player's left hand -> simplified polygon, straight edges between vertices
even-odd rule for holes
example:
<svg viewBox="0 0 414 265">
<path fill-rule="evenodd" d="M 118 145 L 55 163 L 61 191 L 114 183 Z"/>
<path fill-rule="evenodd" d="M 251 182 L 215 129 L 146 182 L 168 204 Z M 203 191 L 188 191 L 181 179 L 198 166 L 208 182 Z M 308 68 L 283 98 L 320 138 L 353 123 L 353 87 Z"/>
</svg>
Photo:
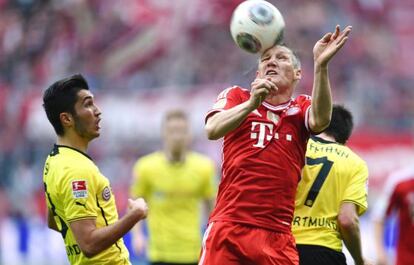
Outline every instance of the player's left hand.
<svg viewBox="0 0 414 265">
<path fill-rule="evenodd" d="M 334 33 L 328 32 L 330 33 L 325 34 L 323 38 L 318 41 L 315 45 L 313 49 L 314 59 L 315 64 L 319 66 L 326 66 L 330 60 L 345 44 L 348 39 L 348 35 L 350 34 L 352 27 L 348 25 L 342 32 L 339 27 L 341 26 L 337 25 Z"/>
</svg>

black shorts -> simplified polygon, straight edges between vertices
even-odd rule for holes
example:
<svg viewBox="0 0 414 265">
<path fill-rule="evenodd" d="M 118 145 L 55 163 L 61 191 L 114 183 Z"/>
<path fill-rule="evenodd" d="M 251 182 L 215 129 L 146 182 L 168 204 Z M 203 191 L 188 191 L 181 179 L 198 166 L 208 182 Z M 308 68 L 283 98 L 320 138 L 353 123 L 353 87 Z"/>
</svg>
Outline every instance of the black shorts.
<svg viewBox="0 0 414 265">
<path fill-rule="evenodd" d="M 299 255 L 299 264 L 302 265 L 346 265 L 346 260 L 345 255 L 341 252 L 336 251 L 325 247 L 313 245 L 299 245 L 298 243 L 297 248 Z"/>
</svg>

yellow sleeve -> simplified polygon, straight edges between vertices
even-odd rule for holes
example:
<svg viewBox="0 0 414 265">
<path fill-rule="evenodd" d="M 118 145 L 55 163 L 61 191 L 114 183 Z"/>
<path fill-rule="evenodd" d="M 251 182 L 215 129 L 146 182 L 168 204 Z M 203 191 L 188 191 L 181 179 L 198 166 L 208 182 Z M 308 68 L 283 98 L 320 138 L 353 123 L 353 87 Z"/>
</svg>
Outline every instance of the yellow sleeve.
<svg viewBox="0 0 414 265">
<path fill-rule="evenodd" d="M 149 183 L 147 170 L 145 168 L 145 163 L 144 163 L 140 160 L 138 160 L 135 164 L 133 168 L 133 180 L 130 189 L 130 193 L 131 197 L 135 198 L 140 197 L 149 198 L 150 192 L 150 187 Z"/>
<path fill-rule="evenodd" d="M 207 162 L 204 168 L 203 176 L 204 182 L 202 186 L 202 190 L 201 194 L 203 198 L 208 199 L 214 199 L 216 194 L 216 183 L 215 179 L 216 175 L 215 165 L 213 161 L 209 160 L 207 160 Z"/>
<path fill-rule="evenodd" d="M 368 208 L 367 195 L 368 169 L 365 163 L 358 163 L 350 177 L 347 187 L 346 187 L 342 201 L 346 201 L 355 203 L 358 207 L 358 215 L 362 215 Z"/>
<path fill-rule="evenodd" d="M 81 219 L 97 218 L 96 208 L 97 204 L 96 197 L 97 196 L 96 191 L 97 190 L 96 177 L 93 172 L 86 169 L 75 169 L 73 170 L 69 170 L 62 184 L 61 190 L 63 197 L 63 210 L 67 221 L 69 222 Z"/>
</svg>

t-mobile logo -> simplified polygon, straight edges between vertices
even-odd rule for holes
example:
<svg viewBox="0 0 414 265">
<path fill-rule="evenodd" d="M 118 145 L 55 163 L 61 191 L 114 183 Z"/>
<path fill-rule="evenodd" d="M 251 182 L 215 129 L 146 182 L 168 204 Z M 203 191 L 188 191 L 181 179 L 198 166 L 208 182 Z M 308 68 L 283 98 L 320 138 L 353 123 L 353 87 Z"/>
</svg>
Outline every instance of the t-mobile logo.
<svg viewBox="0 0 414 265">
<path fill-rule="evenodd" d="M 263 148 L 265 147 L 264 142 L 265 144 L 265 140 L 268 141 L 272 140 L 273 134 L 273 124 L 268 123 L 256 122 L 252 122 L 251 133 L 250 137 L 252 138 L 250 139 L 255 139 L 259 140 L 252 146 L 257 147 Z M 257 129 L 258 127 L 258 131 L 257 133 Z"/>
</svg>

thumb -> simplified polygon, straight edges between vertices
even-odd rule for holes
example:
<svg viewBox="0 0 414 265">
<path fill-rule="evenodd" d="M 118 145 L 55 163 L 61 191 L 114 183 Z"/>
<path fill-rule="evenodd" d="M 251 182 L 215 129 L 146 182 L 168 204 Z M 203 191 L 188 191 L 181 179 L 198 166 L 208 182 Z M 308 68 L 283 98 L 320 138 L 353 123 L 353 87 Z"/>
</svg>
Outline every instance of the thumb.
<svg viewBox="0 0 414 265">
<path fill-rule="evenodd" d="M 129 198 L 128 201 L 128 207 L 130 208 L 132 205 L 134 201 L 133 199 Z"/>
</svg>

